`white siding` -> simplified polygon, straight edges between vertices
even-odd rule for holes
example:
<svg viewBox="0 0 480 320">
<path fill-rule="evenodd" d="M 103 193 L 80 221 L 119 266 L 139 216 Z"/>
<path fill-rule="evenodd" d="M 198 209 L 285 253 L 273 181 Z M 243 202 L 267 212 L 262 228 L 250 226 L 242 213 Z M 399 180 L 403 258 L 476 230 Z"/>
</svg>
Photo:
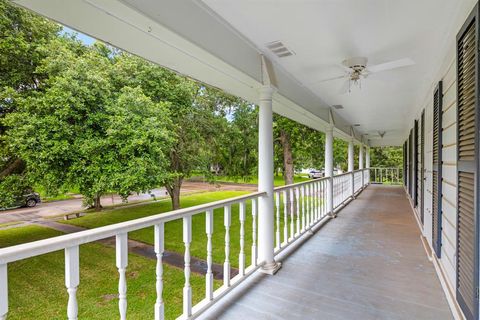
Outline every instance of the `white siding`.
<svg viewBox="0 0 480 320">
<path fill-rule="evenodd" d="M 432 162 L 433 134 L 433 100 L 429 99 L 424 107 L 425 111 L 425 167 L 426 171 L 425 174 L 426 178 L 425 183 L 424 197 L 425 201 L 424 214 L 424 221 L 423 234 L 427 240 L 431 247 L 432 245 L 432 176 Z"/>
<path fill-rule="evenodd" d="M 452 49 L 449 59 L 450 63 L 445 67 L 442 78 L 436 79 L 436 81 L 443 80 L 442 136 L 442 172 L 443 176 L 442 185 L 442 247 L 441 257 L 439 261 L 445 271 L 450 288 L 455 288 L 456 284 L 455 260 L 456 244 L 456 187 L 457 181 L 456 154 L 457 150 L 456 143 L 456 114 L 457 110 L 456 101 L 456 71 L 455 54 Z M 421 120 L 421 111 L 425 109 L 425 175 L 424 206 L 424 219 L 423 234 L 432 246 L 432 166 L 433 132 L 433 99 L 434 89 L 438 82 L 434 82 L 432 86 L 431 90 L 422 108 L 419 108 L 417 119 Z"/>
<path fill-rule="evenodd" d="M 440 261 L 446 272 L 449 281 L 452 288 L 456 288 L 456 277 L 455 264 L 456 258 L 455 254 L 456 250 L 456 187 L 457 183 L 456 174 L 456 158 L 457 154 L 456 137 L 456 114 L 457 110 L 456 101 L 456 61 L 452 57 L 452 61 L 443 79 L 444 94 L 443 98 L 442 133 L 443 144 L 442 151 L 443 160 L 442 171 L 443 176 L 442 189 L 442 253 Z"/>
</svg>

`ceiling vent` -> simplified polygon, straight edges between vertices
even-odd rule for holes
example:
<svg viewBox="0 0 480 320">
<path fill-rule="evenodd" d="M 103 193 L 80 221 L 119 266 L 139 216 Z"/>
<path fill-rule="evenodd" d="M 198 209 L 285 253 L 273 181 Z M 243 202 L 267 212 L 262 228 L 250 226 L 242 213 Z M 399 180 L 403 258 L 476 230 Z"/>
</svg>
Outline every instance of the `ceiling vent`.
<svg viewBox="0 0 480 320">
<path fill-rule="evenodd" d="M 340 109 L 344 109 L 345 108 L 341 105 L 333 105 L 332 107 L 335 109 L 340 110 Z"/>
<path fill-rule="evenodd" d="M 295 54 L 294 52 L 290 50 L 280 41 L 276 41 L 265 44 L 267 45 L 265 46 L 272 51 L 277 57 L 281 58 L 291 56 Z"/>
</svg>

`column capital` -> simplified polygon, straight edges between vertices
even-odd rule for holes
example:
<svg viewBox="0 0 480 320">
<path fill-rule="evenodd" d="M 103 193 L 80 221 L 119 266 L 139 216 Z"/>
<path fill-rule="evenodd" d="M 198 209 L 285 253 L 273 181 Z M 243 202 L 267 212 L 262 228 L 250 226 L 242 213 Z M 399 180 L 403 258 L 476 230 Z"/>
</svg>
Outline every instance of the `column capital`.
<svg viewBox="0 0 480 320">
<path fill-rule="evenodd" d="M 276 88 L 270 85 L 264 85 L 260 87 L 259 87 L 258 91 L 260 96 L 260 100 L 272 100 L 273 96 L 273 95 L 277 90 Z"/>
</svg>

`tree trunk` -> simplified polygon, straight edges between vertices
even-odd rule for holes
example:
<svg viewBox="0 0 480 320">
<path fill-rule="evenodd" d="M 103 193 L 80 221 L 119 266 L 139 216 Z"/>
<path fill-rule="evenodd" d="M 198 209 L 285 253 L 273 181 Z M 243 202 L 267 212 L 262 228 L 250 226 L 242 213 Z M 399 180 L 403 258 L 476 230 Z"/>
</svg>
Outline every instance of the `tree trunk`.
<svg viewBox="0 0 480 320">
<path fill-rule="evenodd" d="M 284 180 L 286 185 L 293 184 L 294 180 L 294 167 L 292 151 L 290 142 L 290 138 L 286 132 L 282 130 L 281 129 L 280 136 L 280 142 L 282 146 L 283 151 L 284 173 Z"/>
<path fill-rule="evenodd" d="M 5 167 L 1 172 L 0 170 L 0 179 L 5 177 L 11 174 L 16 172 L 19 173 L 23 171 L 25 166 L 24 161 L 19 158 L 16 159 Z"/>
<path fill-rule="evenodd" d="M 94 199 L 94 205 L 95 211 L 101 211 L 102 207 L 101 202 L 101 195 L 99 194 L 97 194 Z"/>
<path fill-rule="evenodd" d="M 172 209 L 175 210 L 180 209 L 180 194 L 181 186 L 183 182 L 183 178 L 182 177 L 178 177 L 173 180 L 170 184 L 166 184 L 165 187 L 171 198 L 172 205 Z"/>
</svg>

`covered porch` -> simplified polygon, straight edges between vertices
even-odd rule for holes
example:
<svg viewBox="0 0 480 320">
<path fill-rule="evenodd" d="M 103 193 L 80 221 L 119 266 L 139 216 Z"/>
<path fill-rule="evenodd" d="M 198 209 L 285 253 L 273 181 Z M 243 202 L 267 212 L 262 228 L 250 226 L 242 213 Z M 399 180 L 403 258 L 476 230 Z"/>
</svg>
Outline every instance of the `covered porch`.
<svg viewBox="0 0 480 320">
<path fill-rule="evenodd" d="M 70 1 L 44 0 L 12 0 L 18 5 L 162 66 L 240 97 L 258 106 L 258 191 L 247 195 L 11 247 L 0 249 L 0 319 L 7 319 L 9 304 L 8 266 L 16 261 L 62 250 L 65 255 L 65 288 L 68 320 L 81 318 L 76 290 L 82 286 L 80 275 L 80 246 L 108 238 L 115 237 L 115 273 L 110 276 L 118 281 L 118 313 L 111 318 L 128 319 L 129 237 L 134 231 L 150 228 L 153 235 L 155 262 L 151 286 L 155 291 L 155 303 L 147 306 L 157 320 L 165 320 L 164 275 L 165 232 L 170 222 L 177 221 L 181 227 L 184 282 L 178 304 L 183 309 L 179 319 L 440 319 L 464 318 L 456 302 L 456 243 L 454 223 L 450 223 L 451 240 L 443 249 L 452 266 L 447 269 L 439 264 L 440 255 L 432 254 L 432 213 L 445 196 L 431 190 L 441 179 L 432 181 L 433 151 L 455 146 L 456 133 L 445 133 L 445 144 L 438 138 L 439 130 L 455 130 L 456 96 L 453 89 L 444 95 L 446 126 L 441 127 L 442 108 L 435 93 L 436 113 L 432 110 L 431 92 L 438 78 L 447 79 L 448 89 L 455 88 L 455 34 L 477 2 L 473 0 L 456 2 L 448 1 L 368 1 L 364 8 L 355 1 L 313 1 L 313 6 L 287 1 L 278 6 L 271 1 L 182 1 L 80 0 Z M 273 184 L 273 112 L 325 133 L 324 155 L 325 178 L 275 188 Z M 403 181 L 397 176 L 396 182 L 406 182 L 412 202 L 402 186 L 373 185 L 378 176 L 370 165 L 370 148 L 378 146 L 400 146 L 410 132 L 409 142 L 404 145 Z M 200 219 L 205 225 L 201 257 L 206 263 L 205 290 L 200 299 L 192 299 L 191 277 L 193 260 L 192 227 Z M 344 139 L 348 144 L 348 173 L 334 175 L 334 138 Z M 456 152 L 446 150 L 443 165 L 452 167 L 446 191 L 456 195 Z M 478 319 L 478 262 L 471 273 L 476 272 L 472 288 L 472 319 Z M 212 270 L 213 263 L 224 267 L 221 287 L 216 288 Z M 234 252 L 238 272 L 232 272 L 232 238 L 239 242 L 239 250 Z M 222 233 L 222 244 L 212 249 L 212 234 Z M 450 221 L 456 219 L 456 201 L 450 201 Z M 219 247 L 225 253 L 221 261 L 212 261 Z M 354 146 L 359 146 L 358 162 L 355 166 Z M 239 213 L 232 216 L 232 206 Z M 213 227 L 220 216 L 221 224 Z"/>
<path fill-rule="evenodd" d="M 335 219 L 317 230 L 294 249 L 277 257 L 284 265 L 274 278 L 260 273 L 253 276 L 233 291 L 230 296 L 204 315 L 202 319 L 420 319 L 453 319 L 452 314 L 434 268 L 427 256 L 420 240 L 420 234 L 412 210 L 403 188 L 399 186 L 370 185 L 350 204 L 340 211 Z"/>
</svg>

